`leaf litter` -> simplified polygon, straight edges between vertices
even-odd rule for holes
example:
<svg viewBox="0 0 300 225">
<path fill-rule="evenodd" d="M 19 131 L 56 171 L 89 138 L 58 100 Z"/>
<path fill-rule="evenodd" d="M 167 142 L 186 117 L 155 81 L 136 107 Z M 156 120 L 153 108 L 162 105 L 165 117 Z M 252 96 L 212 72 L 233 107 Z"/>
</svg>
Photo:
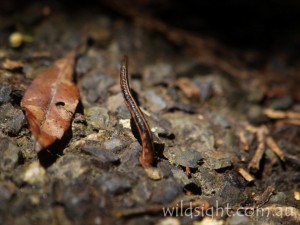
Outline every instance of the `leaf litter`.
<svg viewBox="0 0 300 225">
<path fill-rule="evenodd" d="M 73 82 L 74 67 L 75 61 L 75 53 L 71 52 L 64 58 L 58 60 L 49 68 L 38 74 L 26 91 L 20 105 L 25 108 L 27 118 L 31 131 L 37 142 L 37 149 L 38 151 L 49 146 L 54 143 L 57 139 L 61 139 L 65 132 L 69 128 L 70 123 L 79 101 L 79 90 Z"/>
</svg>

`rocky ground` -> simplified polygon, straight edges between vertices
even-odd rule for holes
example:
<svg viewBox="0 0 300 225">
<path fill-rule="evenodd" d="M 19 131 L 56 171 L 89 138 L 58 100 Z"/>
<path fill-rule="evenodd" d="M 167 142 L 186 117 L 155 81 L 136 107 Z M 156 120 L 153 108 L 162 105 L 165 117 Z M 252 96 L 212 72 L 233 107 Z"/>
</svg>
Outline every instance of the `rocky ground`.
<svg viewBox="0 0 300 225">
<path fill-rule="evenodd" d="M 183 224 L 295 224 L 300 222 L 300 138 L 299 54 L 292 47 L 300 43 L 291 41 L 286 49 L 269 53 L 257 49 L 245 50 L 223 44 L 211 36 L 203 36 L 178 28 L 167 21 L 153 16 L 143 15 L 143 1 L 128 10 L 123 4 L 102 3 L 94 7 L 85 5 L 71 10 L 68 1 L 64 4 L 55 3 L 47 4 L 33 2 L 27 5 L 3 5 L 0 23 L 0 224 L 20 225 L 45 224 Z M 61 140 L 38 153 L 20 101 L 35 76 L 74 49 L 77 53 L 74 80 L 80 91 L 80 101 L 69 129 Z M 130 84 L 152 130 L 155 144 L 155 171 L 146 171 L 140 166 L 139 157 L 142 148 L 136 130 L 132 128 L 132 122 L 120 91 L 119 71 L 123 54 L 129 55 Z M 163 208 L 175 209 L 172 217 L 164 215 Z M 230 208 L 229 213 L 218 214 L 215 208 Z M 268 216 L 255 213 L 262 208 L 269 212 Z M 197 213 L 201 208 L 205 213 Z"/>
</svg>

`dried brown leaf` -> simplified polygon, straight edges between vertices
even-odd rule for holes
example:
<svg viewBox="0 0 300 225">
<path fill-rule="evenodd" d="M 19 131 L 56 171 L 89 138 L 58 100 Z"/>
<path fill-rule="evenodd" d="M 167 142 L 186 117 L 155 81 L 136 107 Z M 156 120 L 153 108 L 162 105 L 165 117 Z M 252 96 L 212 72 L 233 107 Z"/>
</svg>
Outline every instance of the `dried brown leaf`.
<svg viewBox="0 0 300 225">
<path fill-rule="evenodd" d="M 3 68 L 7 70 L 15 70 L 23 68 L 23 66 L 24 66 L 22 62 L 18 61 L 14 61 L 9 59 L 6 59 L 2 64 Z"/>
<path fill-rule="evenodd" d="M 61 139 L 65 131 L 69 128 L 71 120 L 79 100 L 79 91 L 75 84 L 72 82 L 75 62 L 75 53 L 69 53 L 66 57 L 55 62 L 54 65 L 39 74 L 34 80 L 24 94 L 21 104 L 26 110 L 26 117 L 30 126 L 30 130 L 36 139 L 41 148 L 45 148 L 52 144 L 57 139 Z"/>
</svg>

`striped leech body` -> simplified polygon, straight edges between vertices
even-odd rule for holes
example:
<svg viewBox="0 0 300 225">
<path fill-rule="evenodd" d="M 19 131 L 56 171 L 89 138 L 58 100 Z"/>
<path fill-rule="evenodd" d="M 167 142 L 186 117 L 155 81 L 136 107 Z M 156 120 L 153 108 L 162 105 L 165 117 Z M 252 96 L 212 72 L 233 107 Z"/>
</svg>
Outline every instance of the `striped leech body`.
<svg viewBox="0 0 300 225">
<path fill-rule="evenodd" d="M 147 168 L 152 167 L 153 162 L 154 148 L 152 134 L 149 126 L 142 112 L 141 111 L 132 95 L 129 84 L 128 77 L 128 61 L 127 56 L 124 56 L 121 67 L 120 72 L 120 83 L 121 89 L 126 105 L 128 108 L 130 112 L 132 118 L 136 126 L 140 136 L 142 145 L 142 152 L 139 158 L 141 163 L 144 168 Z"/>
</svg>

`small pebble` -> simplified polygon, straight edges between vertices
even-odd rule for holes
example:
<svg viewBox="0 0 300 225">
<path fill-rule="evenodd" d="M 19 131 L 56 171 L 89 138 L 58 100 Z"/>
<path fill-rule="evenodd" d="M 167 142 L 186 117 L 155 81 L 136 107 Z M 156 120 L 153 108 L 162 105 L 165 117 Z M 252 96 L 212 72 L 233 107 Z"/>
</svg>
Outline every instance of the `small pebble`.
<svg viewBox="0 0 300 225">
<path fill-rule="evenodd" d="M 210 120 L 212 124 L 216 126 L 220 126 L 224 128 L 229 128 L 230 126 L 230 124 L 228 120 L 223 116 L 221 114 L 215 113 L 211 112 L 213 113 L 210 113 L 208 117 L 209 117 L 209 122 Z"/>
<path fill-rule="evenodd" d="M 191 104 L 187 104 L 179 102 L 176 102 L 172 104 L 173 105 L 168 106 L 168 110 L 171 111 L 178 110 L 188 113 L 195 113 L 195 109 Z"/>
<path fill-rule="evenodd" d="M 11 199 L 15 193 L 16 193 L 17 189 L 16 185 L 10 181 L 3 181 L 1 182 L 0 183 L 0 202 L 3 203 L 3 202 Z M 0 204 L 0 208 L 1 206 L 3 204 Z"/>
<path fill-rule="evenodd" d="M 171 169 L 170 163 L 166 160 L 161 160 L 163 161 L 158 162 L 157 168 L 161 171 L 160 172 L 164 178 L 166 178 L 170 176 L 172 172 Z"/>
<path fill-rule="evenodd" d="M 4 133 L 12 134 L 14 135 L 18 134 L 20 130 L 25 123 L 25 116 L 21 110 L 14 107 L 9 103 L 7 103 L 0 106 L 0 127 Z"/>
<path fill-rule="evenodd" d="M 88 125 L 91 125 L 94 129 L 101 130 L 101 129 L 103 130 L 107 129 L 109 122 L 109 118 L 108 111 L 106 108 L 102 107 L 94 106 L 96 107 L 91 107 L 85 110 L 86 122 L 87 120 Z"/>
<path fill-rule="evenodd" d="M 106 211 L 106 207 L 108 207 L 107 203 L 109 203 L 111 208 L 111 202 L 108 201 L 107 196 L 108 195 L 104 195 L 97 187 L 97 190 L 89 185 L 86 180 L 78 179 L 69 182 L 63 181 L 63 184 L 56 185 L 55 187 L 57 190 L 57 197 L 59 201 L 63 204 L 65 213 L 68 218 L 72 218 L 72 224 L 74 224 L 74 221 L 81 221 L 80 224 L 95 224 L 95 218 L 99 217 L 104 218 L 102 213 Z"/>
<path fill-rule="evenodd" d="M 126 192 L 130 190 L 131 186 L 131 180 L 125 174 L 113 173 L 105 173 L 100 176 L 99 179 L 97 179 L 96 183 L 99 184 L 103 192 L 108 192 L 111 194 L 121 194 Z"/>
<path fill-rule="evenodd" d="M 241 183 L 239 181 L 236 174 L 230 173 L 232 174 L 227 174 L 223 175 L 223 184 L 220 190 L 219 195 L 221 198 L 222 196 L 222 201 L 227 204 L 227 203 L 232 206 L 237 204 L 241 202 L 246 200 L 248 197 L 247 195 L 243 193 L 243 187 Z"/>
<path fill-rule="evenodd" d="M 181 193 L 182 193 L 183 188 L 183 184 L 181 183 L 180 183 L 173 178 L 169 178 L 161 180 L 152 183 L 153 189 L 150 202 L 161 204 L 165 204 L 169 203 L 173 200 Z"/>
<path fill-rule="evenodd" d="M 23 43 L 23 34 L 22 34 L 18 32 L 14 32 L 16 33 L 12 33 L 9 37 L 9 40 L 11 47 L 16 48 L 20 47 Z"/>
<path fill-rule="evenodd" d="M 172 169 L 172 173 L 175 179 L 180 181 L 185 185 L 189 184 L 190 182 L 191 184 L 191 180 L 188 178 L 186 173 L 181 169 L 175 168 L 177 169 Z"/>
<path fill-rule="evenodd" d="M 168 218 L 164 218 L 158 221 L 159 222 L 155 224 L 157 225 L 179 225 L 181 224 L 179 220 L 179 219 L 171 217 L 166 217 Z"/>
<path fill-rule="evenodd" d="M 145 171 L 148 177 L 149 178 L 153 180 L 158 180 L 162 179 L 162 175 L 159 169 L 158 168 L 150 167 L 151 168 L 146 168 Z"/>
<path fill-rule="evenodd" d="M 148 179 L 144 180 L 142 180 L 138 182 L 138 183 L 133 189 L 133 195 L 136 201 L 142 203 L 143 203 L 147 202 L 150 198 L 152 194 L 152 190 L 151 181 Z"/>
<path fill-rule="evenodd" d="M 83 55 L 85 56 L 82 56 L 77 60 L 76 65 L 76 69 L 75 67 L 76 73 L 76 74 L 83 75 L 87 73 L 92 67 L 91 59 L 92 60 L 90 57 Z"/>
<path fill-rule="evenodd" d="M 193 176 L 196 185 L 201 187 L 201 192 L 205 195 L 210 195 L 218 193 L 223 184 L 222 179 L 214 170 L 207 169 L 209 168 L 200 167 L 199 170 L 199 172 L 196 172 Z"/>
<path fill-rule="evenodd" d="M 111 151 L 105 149 L 100 146 L 99 147 L 95 146 L 85 146 L 81 149 L 85 152 L 87 152 L 95 156 L 101 161 L 105 163 L 106 162 L 115 162 L 119 160 L 118 156 L 114 153 Z"/>
<path fill-rule="evenodd" d="M 231 154 L 232 153 L 221 151 L 217 151 L 213 150 L 215 151 L 206 151 L 204 156 L 205 160 L 205 161 L 210 169 L 215 169 L 215 170 L 224 168 L 232 166 L 232 163 L 231 158 L 235 157 Z"/>
<path fill-rule="evenodd" d="M 292 98 L 290 97 L 284 97 L 276 99 L 271 103 L 271 108 L 275 110 L 287 110 L 293 106 L 294 102 Z"/>
<path fill-rule="evenodd" d="M 55 163 L 50 166 L 47 170 L 50 173 L 56 178 L 64 180 L 69 180 L 75 179 L 88 170 L 88 166 L 87 163 L 82 156 L 70 154 L 66 154 L 59 158 Z"/>
<path fill-rule="evenodd" d="M 110 76 L 106 74 L 100 74 L 96 73 L 91 75 L 87 76 L 84 77 L 81 85 L 87 97 L 88 101 L 93 102 L 100 101 L 105 101 L 108 95 L 108 90 L 114 83 L 114 81 L 111 76 Z"/>
<path fill-rule="evenodd" d="M 256 223 L 256 222 L 251 220 L 248 216 L 244 215 L 243 215 L 240 213 L 235 213 L 229 217 L 228 224 L 233 225 L 246 225 L 244 224 L 251 225 L 255 225 Z"/>
<path fill-rule="evenodd" d="M 200 97 L 201 101 L 205 101 L 209 99 L 212 95 L 213 93 L 212 82 L 210 81 L 205 81 L 197 79 L 197 80 L 194 81 L 195 85 L 199 88 L 200 92 Z"/>
<path fill-rule="evenodd" d="M 130 119 L 120 119 L 119 122 L 120 126 L 121 124 L 123 128 L 131 129 L 131 124 Z"/>
<path fill-rule="evenodd" d="M 10 94 L 12 93 L 12 89 L 10 85 L 0 85 L 0 104 L 5 103 L 7 103 L 10 99 Z"/>
<path fill-rule="evenodd" d="M 203 220 L 199 221 L 193 223 L 193 225 L 224 225 L 225 223 L 225 221 L 221 220 L 213 219 L 215 218 L 205 217 Z"/>
<path fill-rule="evenodd" d="M 287 197 L 287 195 L 283 192 L 276 192 L 271 196 L 270 197 L 269 202 L 272 203 L 277 203 L 279 204 L 286 201 Z M 299 197 L 298 195 L 298 199 L 294 198 L 297 200 L 300 200 L 300 194 L 298 191 Z M 295 191 L 294 194 L 296 193 Z"/>
<path fill-rule="evenodd" d="M 264 93 L 259 87 L 254 87 L 253 90 L 255 91 L 251 91 L 248 95 L 247 98 L 250 103 L 255 103 L 253 104 L 260 103 L 263 99 L 265 94 Z"/>
<path fill-rule="evenodd" d="M 181 146 L 176 146 L 168 149 L 164 154 L 170 161 L 185 167 L 186 166 L 190 167 L 191 168 L 196 168 L 198 164 L 198 163 L 202 158 L 201 153 L 196 150 L 187 146 L 179 147 Z"/>
<path fill-rule="evenodd" d="M 172 125 L 168 119 L 166 118 L 161 117 L 160 115 L 156 113 L 152 113 L 151 116 L 148 121 L 151 128 L 151 131 L 155 133 L 160 137 L 165 137 L 170 139 L 174 138 L 174 135 Z"/>
<path fill-rule="evenodd" d="M 20 153 L 20 149 L 13 143 L 8 139 L 6 138 L 1 138 L 0 141 L 0 166 L 1 170 L 6 171 L 10 171 L 17 167 L 21 154 Z"/>
<path fill-rule="evenodd" d="M 172 67 L 170 64 L 162 63 L 158 63 L 160 64 L 151 65 L 146 67 L 144 71 L 144 78 L 146 83 L 150 85 L 154 85 L 168 83 L 172 78 L 174 72 Z"/>
<path fill-rule="evenodd" d="M 126 106 L 121 92 L 115 95 L 109 96 L 107 100 L 107 108 L 110 112 L 114 113 L 118 113 L 118 108 L 123 107 L 121 108 L 125 110 L 123 111 L 128 111 L 126 112 L 127 119 L 128 117 L 129 119 L 130 115 L 129 111 Z M 126 118 L 126 117 L 120 117 L 122 118 Z"/>
<path fill-rule="evenodd" d="M 156 112 L 158 112 L 167 108 L 167 102 L 159 95 L 153 91 L 151 90 L 149 90 L 145 92 L 145 97 L 146 97 L 148 101 L 151 106 L 151 111 Z"/>
<path fill-rule="evenodd" d="M 294 194 L 294 199 L 298 201 L 300 201 L 300 192 L 299 191 L 295 191 Z"/>
<path fill-rule="evenodd" d="M 248 109 L 246 115 L 247 113 L 247 117 L 251 123 L 256 124 L 260 124 L 265 122 L 269 120 L 268 119 L 263 113 L 263 109 L 260 106 L 254 105 L 252 106 Z"/>
<path fill-rule="evenodd" d="M 129 171 L 133 171 L 133 173 L 137 172 L 137 168 L 139 168 L 140 167 L 139 156 L 142 149 L 142 148 L 138 142 L 133 142 L 122 154 L 120 158 L 121 162 L 121 165 L 119 166 L 119 170 Z"/>
<path fill-rule="evenodd" d="M 121 140 L 122 139 L 117 138 L 114 137 L 109 140 L 104 142 L 103 144 L 106 150 L 111 151 L 115 153 L 123 148 L 124 148 L 125 143 Z"/>
<path fill-rule="evenodd" d="M 19 32 L 15 32 L 11 34 L 10 34 L 9 38 L 9 42 L 11 46 L 11 47 L 16 48 L 18 48 L 24 44 L 22 43 L 28 42 L 32 42 L 33 40 L 33 38 L 31 36 L 23 34 Z"/>
<path fill-rule="evenodd" d="M 47 180 L 46 173 L 45 169 L 42 167 L 38 161 L 36 161 L 28 165 L 23 174 L 23 181 L 32 185 L 44 184 L 46 181 Z"/>
</svg>

